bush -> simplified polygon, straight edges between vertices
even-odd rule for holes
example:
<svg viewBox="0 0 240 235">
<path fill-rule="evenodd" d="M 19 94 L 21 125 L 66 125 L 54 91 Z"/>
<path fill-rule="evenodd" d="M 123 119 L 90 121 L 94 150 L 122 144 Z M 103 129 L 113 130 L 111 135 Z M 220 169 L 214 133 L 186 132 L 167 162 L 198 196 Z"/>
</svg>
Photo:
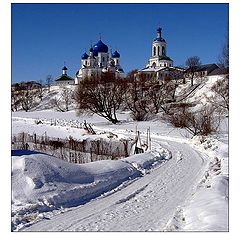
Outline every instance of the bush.
<svg viewBox="0 0 240 235">
<path fill-rule="evenodd" d="M 204 107 L 200 110 L 195 112 L 191 111 L 191 109 L 184 107 L 180 108 L 178 112 L 172 115 L 169 115 L 165 116 L 165 120 L 166 120 L 171 123 L 174 127 L 180 128 L 184 128 L 194 136 L 197 135 L 208 135 L 217 132 L 218 128 L 220 124 L 220 118 L 215 115 L 216 114 L 214 108 Z"/>
</svg>

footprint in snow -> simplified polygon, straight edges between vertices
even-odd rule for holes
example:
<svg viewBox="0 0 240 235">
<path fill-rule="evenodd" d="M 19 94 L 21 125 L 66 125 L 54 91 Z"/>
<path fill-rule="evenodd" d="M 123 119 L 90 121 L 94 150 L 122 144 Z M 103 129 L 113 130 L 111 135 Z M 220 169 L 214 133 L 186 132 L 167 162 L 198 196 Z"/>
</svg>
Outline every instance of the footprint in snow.
<svg viewBox="0 0 240 235">
<path fill-rule="evenodd" d="M 176 157 L 176 161 L 177 163 L 182 160 L 183 157 L 180 151 L 177 151 Z"/>
</svg>

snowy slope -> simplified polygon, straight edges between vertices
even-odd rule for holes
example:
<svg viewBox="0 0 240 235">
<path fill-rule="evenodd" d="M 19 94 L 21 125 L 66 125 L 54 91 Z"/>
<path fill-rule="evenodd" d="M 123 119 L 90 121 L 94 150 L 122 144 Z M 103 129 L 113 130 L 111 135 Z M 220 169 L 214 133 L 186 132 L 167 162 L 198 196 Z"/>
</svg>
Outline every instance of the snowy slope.
<svg viewBox="0 0 240 235">
<path fill-rule="evenodd" d="M 48 220 L 43 220 L 23 230 L 30 231 L 153 231 L 162 231 L 174 212 L 176 207 L 184 202 L 189 196 L 196 182 L 202 174 L 202 168 L 205 163 L 199 154 L 186 144 L 179 143 L 174 141 L 163 141 L 166 145 L 168 144 L 173 157 L 152 171 L 118 191 L 105 197 L 100 198 L 75 208 L 70 211 L 57 215 Z M 179 155 L 180 153 L 183 159 L 179 160 Z M 141 159 L 145 155 L 139 155 Z M 130 157 L 131 162 L 134 157 Z"/>
<path fill-rule="evenodd" d="M 142 175 L 143 171 L 153 168 L 156 163 L 162 163 L 171 157 L 168 151 L 162 149 L 162 151 L 153 153 L 149 152 L 137 157 L 132 157 L 117 161 L 105 160 L 84 164 L 73 164 L 65 162 L 57 158 L 42 154 L 24 151 L 22 156 L 20 151 L 13 151 L 12 155 L 12 211 L 14 218 L 13 229 L 21 227 L 24 223 L 29 222 L 28 218 L 39 212 L 47 211 L 51 211 L 57 208 L 64 207 L 68 207 L 85 203 L 91 199 L 96 197 L 114 188 L 127 180 L 136 178 Z"/>
<path fill-rule="evenodd" d="M 131 156 L 113 163 L 109 161 L 91 163 L 92 169 L 88 164 L 80 165 L 73 165 L 45 155 L 35 155 L 13 157 L 13 170 L 16 182 L 16 191 L 13 198 L 13 228 L 31 231 L 174 231 L 228 231 L 228 121 L 224 120 L 219 134 L 205 139 L 201 137 L 190 139 L 192 136 L 182 129 L 173 128 L 171 125 L 160 120 L 137 122 L 132 121 L 127 111 L 116 114 L 122 122 L 115 126 L 97 115 L 90 116 L 84 115 L 77 117 L 74 111 L 62 113 L 51 110 L 43 110 L 31 112 L 13 112 L 12 127 L 12 133 L 16 134 L 26 130 L 41 135 L 45 133 L 49 136 L 57 136 L 63 138 L 71 136 L 79 139 L 87 137 L 85 132 L 74 125 L 85 120 L 92 125 L 97 134 L 112 132 L 120 138 L 134 138 L 136 129 L 140 131 L 143 143 L 145 141 L 147 128 L 151 127 L 152 151 L 146 154 Z M 206 95 L 213 95 L 209 91 L 215 81 L 220 78 L 216 77 L 215 80 L 205 80 L 186 100 L 196 103 L 195 110 L 206 102 Z M 34 121 L 40 118 L 44 120 L 42 125 L 36 125 Z M 52 119 L 56 121 L 57 125 L 53 127 L 47 123 Z M 37 170 L 28 170 L 29 166 L 34 166 Z M 72 205 L 78 205 L 79 203 L 84 205 L 68 208 Z M 121 175 L 121 171 L 126 172 L 126 177 Z M 81 177 L 75 172 L 84 172 Z M 85 197 L 79 199 L 79 195 L 85 195 Z M 72 173 L 76 176 L 70 180 Z M 44 159 L 41 163 L 37 159 Z M 56 197 L 55 193 L 62 196 Z M 93 135 L 88 138 L 95 138 Z M 99 173 L 99 168 L 103 169 Z"/>
<path fill-rule="evenodd" d="M 196 149 L 197 149 L 207 156 L 207 166 L 203 177 L 199 182 L 197 187 L 189 201 L 178 207 L 172 219 L 168 223 L 164 231 L 176 231 L 174 230 L 183 231 L 228 231 L 228 205 L 229 201 L 228 188 L 229 179 L 228 170 L 228 144 L 219 141 L 215 138 L 209 137 L 196 137 L 189 142 Z"/>
</svg>

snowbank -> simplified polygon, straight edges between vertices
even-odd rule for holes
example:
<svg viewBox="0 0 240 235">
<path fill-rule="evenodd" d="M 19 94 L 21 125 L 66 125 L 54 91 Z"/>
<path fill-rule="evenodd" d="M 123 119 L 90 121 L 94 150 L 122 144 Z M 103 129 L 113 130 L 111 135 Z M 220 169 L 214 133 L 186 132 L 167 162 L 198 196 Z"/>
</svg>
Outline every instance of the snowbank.
<svg viewBox="0 0 240 235">
<path fill-rule="evenodd" d="M 208 137 L 196 136 L 189 143 L 195 148 L 206 155 L 206 158 L 209 162 L 203 178 L 201 180 L 192 196 L 187 203 L 177 209 L 173 217 L 166 226 L 166 231 L 173 231 L 177 230 L 182 231 L 228 231 L 228 191 L 229 187 L 228 164 L 228 144 L 221 142 L 214 138 Z"/>
<path fill-rule="evenodd" d="M 126 181 L 141 176 L 145 171 L 155 167 L 164 161 L 168 160 L 171 156 L 167 150 L 162 149 L 158 152 L 150 152 L 143 154 L 137 155 L 120 160 L 105 160 L 83 164 L 72 164 L 51 156 L 39 153 L 30 152 L 12 151 L 12 217 L 13 215 L 12 229 L 17 230 L 28 223 L 31 223 L 42 218 L 42 212 L 52 211 L 63 207 L 67 208 L 82 204 L 115 188 Z"/>
</svg>

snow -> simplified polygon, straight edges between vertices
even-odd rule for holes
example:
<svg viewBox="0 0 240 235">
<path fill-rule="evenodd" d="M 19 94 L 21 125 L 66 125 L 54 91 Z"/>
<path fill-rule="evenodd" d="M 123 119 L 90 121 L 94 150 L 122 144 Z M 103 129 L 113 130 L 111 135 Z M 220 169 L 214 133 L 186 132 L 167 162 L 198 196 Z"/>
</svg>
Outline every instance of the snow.
<svg viewBox="0 0 240 235">
<path fill-rule="evenodd" d="M 136 157 L 132 156 L 123 160 L 112 161 L 110 160 L 105 160 L 83 164 L 73 164 L 65 162 L 57 158 L 48 155 L 36 153 L 25 155 L 27 153 L 22 154 L 17 150 L 12 152 L 12 213 L 15 220 L 13 223 L 13 229 L 18 229 L 23 226 L 26 217 L 29 217 L 29 211 L 32 213 L 51 211 L 61 207 L 68 207 L 85 203 L 90 200 L 104 193 L 109 191 L 118 186 L 126 180 L 133 179 L 142 175 L 142 171 L 138 170 L 135 166 L 141 166 L 142 170 L 151 168 L 149 164 L 161 163 L 170 158 L 169 154 L 165 149 L 157 154 L 156 151 L 153 153 L 149 152 Z M 24 213 L 24 216 L 20 216 Z"/>
<path fill-rule="evenodd" d="M 71 136 L 77 139 L 85 139 L 106 138 L 113 133 L 116 140 L 127 139 L 134 139 L 136 131 L 140 132 L 142 143 L 146 143 L 147 129 L 151 127 L 151 151 L 117 160 L 105 160 L 83 164 L 72 164 L 51 156 L 31 151 L 12 151 L 12 214 L 13 218 L 12 229 L 18 231 L 178 231 L 228 231 L 228 122 L 226 118 L 221 124 L 221 130 L 218 134 L 207 137 L 199 136 L 193 138 L 186 130 L 175 128 L 157 117 L 150 121 L 140 122 L 133 122 L 128 112 L 119 112 L 117 116 L 121 122 L 115 125 L 96 115 L 91 115 L 84 114 L 78 117 L 74 111 L 58 112 L 50 109 L 27 112 L 13 112 L 12 117 L 12 135 L 27 131 L 31 134 L 46 135 L 53 137 L 64 138 Z M 215 77 L 210 80 L 205 80 L 187 99 L 198 104 L 194 107 L 196 111 L 201 104 L 206 103 L 205 94 L 210 95 L 209 91 L 215 81 L 222 78 Z M 81 125 L 85 120 L 91 124 L 97 135 L 91 135 L 84 130 Z M 35 123 L 40 120 L 40 125 Z M 184 85 L 186 89 L 188 84 Z"/>
<path fill-rule="evenodd" d="M 219 141 L 215 138 L 205 137 L 196 137 L 191 140 L 192 145 L 203 153 L 207 155 L 208 165 L 203 177 L 199 183 L 197 189 L 192 195 L 191 200 L 177 210 L 172 220 L 171 219 L 166 227 L 166 231 L 178 230 L 179 231 L 228 231 L 228 197 L 229 199 L 228 190 L 228 185 L 229 181 L 228 176 L 228 144 Z"/>
<path fill-rule="evenodd" d="M 159 166 L 148 172 L 144 176 L 131 181 L 131 183 L 112 193 L 75 208 L 70 211 L 54 216 L 49 220 L 43 220 L 33 225 L 28 228 L 24 228 L 23 231 L 109 231 L 161 231 L 174 212 L 176 207 L 184 202 L 191 193 L 194 183 L 202 173 L 202 167 L 205 163 L 196 151 L 187 145 L 183 145 L 179 143 L 169 141 L 170 149 L 172 153 L 177 149 L 181 149 L 181 153 L 185 156 L 180 163 L 176 163 L 175 154 L 165 162 Z M 135 164 L 140 165 L 141 161 Z M 140 155 L 140 158 L 144 156 L 145 155 Z"/>
</svg>

